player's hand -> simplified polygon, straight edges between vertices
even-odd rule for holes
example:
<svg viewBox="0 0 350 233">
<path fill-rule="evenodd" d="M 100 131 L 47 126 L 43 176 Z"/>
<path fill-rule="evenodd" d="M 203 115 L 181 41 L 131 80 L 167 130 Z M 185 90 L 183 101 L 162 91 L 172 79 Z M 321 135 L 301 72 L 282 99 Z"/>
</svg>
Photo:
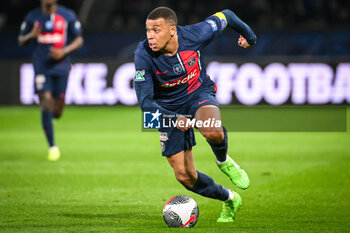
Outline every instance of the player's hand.
<svg viewBox="0 0 350 233">
<path fill-rule="evenodd" d="M 191 129 L 190 123 L 188 127 L 187 125 L 187 121 L 190 120 L 184 116 L 179 116 L 176 121 L 177 123 L 176 125 L 178 129 L 182 131 L 183 132 L 187 131 L 190 127 Z"/>
<path fill-rule="evenodd" d="M 241 35 L 240 36 L 238 40 L 238 44 L 240 47 L 247 48 L 251 47 L 252 45 L 249 44 L 245 38 Z"/>
<path fill-rule="evenodd" d="M 64 48 L 62 48 L 50 47 L 50 57 L 54 59 L 55 60 L 60 60 L 64 58 L 66 56 L 66 52 L 65 52 Z"/>
<path fill-rule="evenodd" d="M 37 38 L 41 33 L 41 27 L 39 22 L 37 21 L 35 21 L 32 29 L 30 33 L 30 37 L 33 38 Z"/>
</svg>

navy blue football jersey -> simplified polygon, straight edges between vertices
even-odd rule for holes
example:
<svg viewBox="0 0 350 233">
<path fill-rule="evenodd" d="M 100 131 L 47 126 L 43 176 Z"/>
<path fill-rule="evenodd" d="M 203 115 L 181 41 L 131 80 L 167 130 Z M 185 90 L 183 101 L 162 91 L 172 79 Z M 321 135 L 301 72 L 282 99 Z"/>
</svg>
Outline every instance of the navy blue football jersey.
<svg viewBox="0 0 350 233">
<path fill-rule="evenodd" d="M 70 57 L 66 56 L 63 60 L 57 61 L 49 57 L 49 48 L 52 47 L 62 48 L 68 44 L 74 38 L 82 34 L 81 25 L 73 11 L 65 7 L 58 5 L 57 11 L 52 14 L 46 14 L 39 8 L 33 10 L 27 14 L 24 21 L 21 26 L 21 35 L 25 35 L 31 31 L 36 21 L 39 22 L 41 29 L 41 33 L 34 42 L 35 46 L 33 56 L 33 64 L 36 73 L 44 73 L 49 70 L 52 71 L 65 71 L 69 70 L 70 64 Z"/>
<path fill-rule="evenodd" d="M 210 43 L 213 39 L 217 37 L 226 26 L 226 19 L 215 15 L 212 15 L 202 22 L 193 25 L 183 26 L 177 26 L 177 32 L 179 45 L 177 53 L 171 57 L 157 52 L 153 52 L 150 47 L 147 39 L 139 43 L 135 55 L 135 62 L 136 76 L 134 84 L 136 91 L 144 89 L 153 89 L 153 98 L 160 106 L 170 110 L 174 110 L 178 108 L 188 101 L 194 93 L 198 92 L 201 88 L 214 84 L 206 73 L 206 69 L 203 62 L 201 54 L 201 50 Z"/>
</svg>

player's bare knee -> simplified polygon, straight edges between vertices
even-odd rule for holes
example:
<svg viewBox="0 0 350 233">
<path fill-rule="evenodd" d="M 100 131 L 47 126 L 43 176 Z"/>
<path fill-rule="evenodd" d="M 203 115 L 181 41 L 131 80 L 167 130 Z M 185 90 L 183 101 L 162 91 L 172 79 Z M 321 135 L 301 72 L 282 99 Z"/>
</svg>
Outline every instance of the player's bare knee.
<svg viewBox="0 0 350 233">
<path fill-rule="evenodd" d="M 177 181 L 181 183 L 182 184 L 183 184 L 187 183 L 188 177 L 187 178 L 186 173 L 177 173 L 176 176 Z"/>
<path fill-rule="evenodd" d="M 61 117 L 62 115 L 62 111 L 54 111 L 53 113 L 53 117 L 57 119 Z"/>
<path fill-rule="evenodd" d="M 208 129 L 209 130 L 205 130 L 205 132 L 202 132 L 202 135 L 209 141 L 215 143 L 219 143 L 223 141 L 224 139 L 224 134 L 223 132 Z"/>
<path fill-rule="evenodd" d="M 50 96 L 41 94 L 40 96 L 39 94 L 40 100 L 40 107 L 43 112 L 52 112 L 53 110 L 53 105 L 52 98 Z"/>
<path fill-rule="evenodd" d="M 52 108 L 49 101 L 42 101 L 40 104 L 41 110 L 44 112 L 51 112 L 52 110 Z"/>
<path fill-rule="evenodd" d="M 186 187 L 190 188 L 191 186 L 192 188 L 195 183 L 195 177 L 188 173 L 183 173 L 179 174 L 176 174 L 176 178 L 180 183 Z"/>
</svg>

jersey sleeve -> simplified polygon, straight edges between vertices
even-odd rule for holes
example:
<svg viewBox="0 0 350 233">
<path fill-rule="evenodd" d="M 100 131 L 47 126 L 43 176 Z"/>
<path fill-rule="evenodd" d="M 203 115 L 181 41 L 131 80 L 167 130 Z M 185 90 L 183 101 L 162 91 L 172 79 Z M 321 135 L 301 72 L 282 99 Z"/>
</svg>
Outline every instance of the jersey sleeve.
<svg viewBox="0 0 350 233">
<path fill-rule="evenodd" d="M 250 45 L 256 44 L 257 38 L 252 29 L 238 17 L 235 13 L 228 9 L 226 9 L 221 12 L 219 12 L 216 14 L 215 15 L 219 14 L 223 14 L 226 18 L 228 26 L 235 30 L 235 31 L 243 36 L 247 41 Z"/>
<path fill-rule="evenodd" d="M 68 31 L 73 38 L 77 37 L 78 36 L 82 35 L 82 29 L 80 21 L 77 18 L 74 12 L 72 10 L 68 21 Z"/>
<path fill-rule="evenodd" d="M 199 44 L 199 48 L 205 47 L 209 42 L 219 36 L 224 29 L 226 27 L 227 23 L 225 16 L 221 13 L 219 18 L 217 14 L 211 16 L 207 18 L 202 22 L 184 27 L 186 31 L 186 34 L 190 36 L 187 37 L 195 44 Z"/>
<path fill-rule="evenodd" d="M 34 18 L 33 18 L 31 13 L 29 13 L 25 18 L 20 27 L 20 35 L 25 35 L 29 33 L 32 29 L 34 24 Z"/>
<path fill-rule="evenodd" d="M 143 56 L 141 54 L 137 53 L 136 52 L 134 60 L 135 62 L 135 67 L 136 73 L 134 81 L 135 81 L 135 88 L 149 88 L 153 87 L 152 71 L 150 66 Z"/>
<path fill-rule="evenodd" d="M 139 105 L 142 111 L 154 111 L 159 110 L 163 114 L 175 115 L 175 113 L 164 108 L 157 103 L 154 98 L 154 85 L 152 75 L 152 71 L 151 66 L 145 59 L 141 54 L 135 53 L 135 59 L 134 57 L 135 67 L 136 73 L 134 81 L 134 86 L 136 93 Z"/>
</svg>

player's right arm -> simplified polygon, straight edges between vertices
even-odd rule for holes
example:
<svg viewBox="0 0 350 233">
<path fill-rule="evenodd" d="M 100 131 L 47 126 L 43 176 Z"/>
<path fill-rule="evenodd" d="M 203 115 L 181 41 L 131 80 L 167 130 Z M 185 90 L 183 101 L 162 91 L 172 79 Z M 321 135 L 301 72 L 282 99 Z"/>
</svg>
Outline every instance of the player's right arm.
<svg viewBox="0 0 350 233">
<path fill-rule="evenodd" d="M 33 21 L 33 20 L 30 15 L 27 15 L 24 21 L 21 25 L 20 33 L 18 37 L 18 42 L 20 46 L 22 46 L 26 45 L 33 39 L 35 39 L 40 35 L 41 31 L 40 23 L 37 21 Z"/>
<path fill-rule="evenodd" d="M 142 54 L 136 52 L 134 60 L 135 62 L 136 76 L 134 80 L 134 85 L 139 105 L 142 111 L 157 111 L 158 108 L 162 114 L 173 115 L 177 114 L 164 108 L 158 104 L 154 98 L 154 85 L 152 76 L 153 76 L 151 65 L 147 62 Z"/>
</svg>

